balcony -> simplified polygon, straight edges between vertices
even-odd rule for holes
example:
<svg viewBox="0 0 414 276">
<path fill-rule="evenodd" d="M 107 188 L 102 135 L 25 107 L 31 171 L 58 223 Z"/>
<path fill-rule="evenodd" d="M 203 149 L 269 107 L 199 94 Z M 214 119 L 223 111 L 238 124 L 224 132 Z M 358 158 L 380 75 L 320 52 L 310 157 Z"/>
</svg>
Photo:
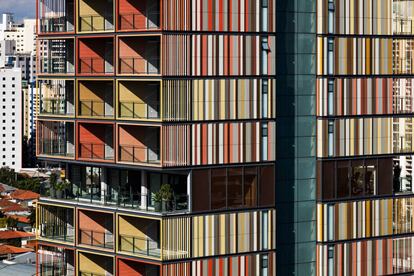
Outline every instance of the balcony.
<svg viewBox="0 0 414 276">
<path fill-rule="evenodd" d="M 43 34 L 51 33 L 74 32 L 74 0 L 57 0 L 53 1 L 47 0 L 39 0 L 39 12 L 38 16 L 39 20 L 39 31 Z"/>
<path fill-rule="evenodd" d="M 40 115 L 67 116 L 72 116 L 75 114 L 74 99 L 74 80 L 68 80 L 50 79 L 48 80 L 40 80 L 39 83 L 40 107 Z"/>
<path fill-rule="evenodd" d="M 71 186 L 65 196 L 64 200 L 75 202 L 81 205 L 110 206 L 136 211 L 160 214 L 183 213 L 189 211 L 189 197 L 187 189 L 188 181 L 188 174 L 170 174 L 148 173 L 144 171 L 109 169 L 106 168 L 71 165 L 69 172 L 69 179 Z"/>
<path fill-rule="evenodd" d="M 114 247 L 114 234 L 113 217 L 111 214 L 84 210 L 78 210 L 78 222 L 79 226 L 78 235 L 78 244 L 112 250 Z"/>
<path fill-rule="evenodd" d="M 45 239 L 64 242 L 73 243 L 75 239 L 74 216 L 74 211 L 72 208 L 68 208 L 60 207 L 52 205 L 45 205 L 41 204 L 38 209 L 39 213 L 39 230 L 38 228 L 40 237 Z"/>
<path fill-rule="evenodd" d="M 113 37 L 100 37 L 98 38 L 83 38 L 78 40 L 79 51 L 78 54 L 78 73 L 82 75 L 111 75 L 114 73 L 113 50 Z"/>
<path fill-rule="evenodd" d="M 122 258 L 118 258 L 117 261 L 117 268 L 119 272 L 119 275 L 138 275 L 155 276 L 160 275 L 160 268 L 158 265 L 141 262 Z"/>
<path fill-rule="evenodd" d="M 118 158 L 119 162 L 139 164 L 156 165 L 160 165 L 160 128 L 158 127 L 147 126 L 119 125 L 118 130 L 119 151 Z"/>
<path fill-rule="evenodd" d="M 119 14 L 118 19 L 118 29 L 122 31 L 147 30 L 158 30 L 160 27 L 159 20 L 160 22 L 160 10 L 158 1 L 153 1 L 147 0 L 143 1 L 123 0 L 118 1 L 118 10 Z"/>
<path fill-rule="evenodd" d="M 79 143 L 78 148 L 78 158 L 87 160 L 96 161 L 114 161 L 114 151 L 113 130 L 114 128 L 112 124 L 81 123 L 79 123 L 78 130 L 78 139 Z"/>
<path fill-rule="evenodd" d="M 160 259 L 161 257 L 160 232 L 160 221 L 124 215 L 120 215 L 118 218 L 119 235 L 118 240 L 118 251 L 125 254 L 140 256 L 145 256 Z"/>
<path fill-rule="evenodd" d="M 78 115 L 82 117 L 97 118 L 114 118 L 113 87 L 113 81 L 78 81 Z"/>
<path fill-rule="evenodd" d="M 160 82 L 128 81 L 120 81 L 118 84 L 118 99 L 119 103 L 118 108 L 118 116 L 123 119 L 156 120 L 160 118 Z"/>
<path fill-rule="evenodd" d="M 75 154 L 74 133 L 74 123 L 70 122 L 60 121 L 38 121 L 38 154 L 47 156 L 58 157 L 73 158 Z"/>
<path fill-rule="evenodd" d="M 65 39 L 47 39 L 39 40 L 39 70 L 40 74 L 57 75 L 70 75 L 74 74 L 75 70 L 74 55 L 74 40 L 70 38 Z"/>
<path fill-rule="evenodd" d="M 78 32 L 99 32 L 114 31 L 114 3 L 110 0 L 106 1 L 96 0 L 79 0 L 79 21 Z"/>
<path fill-rule="evenodd" d="M 118 73 L 124 75 L 160 75 L 160 36 L 134 36 L 132 37 L 119 37 L 119 49 L 118 47 L 119 55 L 119 68 Z"/>
<path fill-rule="evenodd" d="M 63 275 L 68 276 L 75 276 L 75 269 L 74 271 L 75 264 L 75 259 L 73 250 L 57 247 L 40 244 L 38 247 L 37 256 L 38 264 L 38 275 L 45 276 Z"/>
<path fill-rule="evenodd" d="M 83 276 L 110 276 L 114 275 L 114 261 L 112 257 L 99 254 L 99 255 L 91 253 L 84 252 L 78 251 L 78 260 L 77 264 L 78 274 L 76 275 Z"/>
</svg>

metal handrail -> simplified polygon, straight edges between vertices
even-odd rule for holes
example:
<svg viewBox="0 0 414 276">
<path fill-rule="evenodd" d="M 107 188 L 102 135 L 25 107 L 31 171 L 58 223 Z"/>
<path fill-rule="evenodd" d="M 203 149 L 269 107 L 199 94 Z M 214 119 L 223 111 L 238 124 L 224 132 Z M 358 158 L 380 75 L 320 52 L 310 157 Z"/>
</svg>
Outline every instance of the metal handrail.
<svg viewBox="0 0 414 276">
<path fill-rule="evenodd" d="M 62 16 L 64 17 L 52 18 L 41 18 L 40 21 L 40 33 L 59 32 L 63 32 L 72 31 L 74 30 L 73 25 L 70 25 L 68 21 L 68 16 Z M 72 26 L 72 28 L 69 27 Z"/>
<path fill-rule="evenodd" d="M 121 74 L 159 74 L 160 71 L 159 66 L 159 57 L 144 58 L 140 57 L 119 57 L 120 63 L 120 67 L 119 69 Z M 138 66 L 141 64 L 143 63 L 143 66 Z"/>
<path fill-rule="evenodd" d="M 67 141 L 56 140 L 52 139 L 42 139 L 40 146 L 41 146 L 40 151 L 41 154 L 51 155 L 64 156 L 73 157 L 75 153 L 69 153 L 67 149 Z"/>
<path fill-rule="evenodd" d="M 131 13 L 119 14 L 119 28 L 122 30 L 144 30 L 159 29 L 159 17 L 160 13 L 158 12 L 150 12 L 145 14 L 139 13 Z M 138 18 L 139 21 L 142 17 L 145 21 L 145 26 L 143 27 L 137 25 L 139 24 L 136 24 Z M 150 26 L 151 21 L 149 17 L 150 16 L 157 16 L 156 20 L 157 22 L 153 25 L 155 26 Z"/>
<path fill-rule="evenodd" d="M 160 247 L 160 243 L 161 242 L 152 240 L 147 237 L 140 237 L 129 235 L 124 235 L 120 234 L 119 237 L 119 243 L 120 251 L 129 252 L 129 253 L 146 255 L 147 256 L 152 256 L 159 257 L 161 252 Z M 127 243 L 132 249 L 125 248 L 124 245 L 123 241 Z M 143 248 L 141 248 L 140 244 L 144 244 Z"/>
<path fill-rule="evenodd" d="M 80 62 L 80 73 L 99 74 L 106 74 L 113 73 L 113 69 L 109 70 L 106 69 L 105 62 L 106 62 L 104 58 L 100 57 L 81 57 L 79 58 Z M 97 67 L 99 66 L 97 65 L 103 65 L 101 66 Z"/>
<path fill-rule="evenodd" d="M 150 206 L 152 200 L 154 201 L 152 194 L 135 193 L 131 191 L 117 192 L 108 193 L 106 190 L 100 190 L 100 187 L 94 187 L 98 190 L 82 196 L 81 188 L 79 186 L 74 194 L 65 193 L 65 199 L 74 200 L 78 202 L 87 202 L 93 204 L 108 206 L 115 206 L 123 208 L 161 213 L 171 213 L 179 211 L 184 211 L 188 210 L 189 204 L 189 199 L 187 194 L 174 194 L 171 200 L 163 201 L 160 204 L 165 206 L 160 206 L 159 210 L 155 209 L 154 206 Z"/>
<path fill-rule="evenodd" d="M 159 163 L 160 161 L 160 149 L 158 148 L 153 149 L 151 148 L 141 146 L 129 145 L 119 145 L 120 150 L 119 157 L 120 161 L 136 163 Z M 150 157 L 153 151 L 156 156 L 155 160 L 150 158 Z M 140 158 L 141 154 L 144 154 L 144 158 Z M 126 159 L 124 155 L 126 155 Z"/>
<path fill-rule="evenodd" d="M 46 238 L 50 238 L 54 240 L 73 241 L 74 241 L 75 232 L 74 231 L 75 228 L 73 226 L 52 224 L 44 223 L 41 226 L 40 232 L 40 236 Z M 68 235 L 68 230 L 72 230 L 73 231 L 73 235 Z"/>
<path fill-rule="evenodd" d="M 80 116 L 103 117 L 109 117 L 113 116 L 113 112 L 111 112 L 107 114 L 106 112 L 105 105 L 105 101 L 89 100 L 84 100 L 80 101 L 80 106 L 79 113 L 80 111 Z M 84 111 L 89 111 L 85 115 Z M 102 113 L 97 111 L 102 110 Z"/>
<path fill-rule="evenodd" d="M 63 74 L 74 73 L 74 70 L 68 70 L 67 62 L 70 62 L 67 57 L 44 57 L 40 59 L 41 72 L 45 74 Z"/>
<path fill-rule="evenodd" d="M 80 143 L 80 158 L 94 159 L 105 160 L 112 160 L 115 158 L 112 156 L 107 156 L 106 148 L 106 144 L 83 143 L 82 143 Z M 101 148 L 102 146 L 102 150 L 103 156 L 100 156 L 96 154 L 97 149 Z"/>
<path fill-rule="evenodd" d="M 150 103 L 142 102 L 137 102 L 129 101 L 131 102 L 124 101 L 126 102 L 120 102 L 120 117 L 131 118 L 158 119 L 160 118 L 159 114 L 160 104 L 157 102 Z M 145 109 L 145 114 L 146 115 L 142 116 L 136 112 L 136 110 L 140 110 L 143 105 Z M 150 109 L 151 108 L 152 108 L 154 115 L 151 114 Z M 129 116 L 124 113 L 130 114 Z"/>
<path fill-rule="evenodd" d="M 90 245 L 100 247 L 111 249 L 114 247 L 114 236 L 112 233 L 108 232 L 99 231 L 86 229 L 79 229 L 80 233 L 79 238 L 80 239 L 79 243 L 82 244 Z M 85 235 L 89 238 L 89 242 L 83 240 Z M 102 237 L 102 241 L 101 243 L 99 237 Z"/>
<path fill-rule="evenodd" d="M 113 16 L 110 14 L 105 16 L 97 15 L 86 15 L 80 16 L 80 30 L 83 31 L 89 31 L 93 32 L 94 31 L 103 31 L 112 30 L 114 29 L 113 22 Z M 106 21 L 110 22 L 110 26 L 106 26 Z M 101 20 L 98 22 L 103 22 L 100 24 L 97 23 L 97 20 Z"/>
<path fill-rule="evenodd" d="M 68 100 L 64 99 L 42 99 L 41 102 L 41 108 L 40 113 L 46 114 L 69 115 L 67 108 L 67 104 Z"/>
</svg>

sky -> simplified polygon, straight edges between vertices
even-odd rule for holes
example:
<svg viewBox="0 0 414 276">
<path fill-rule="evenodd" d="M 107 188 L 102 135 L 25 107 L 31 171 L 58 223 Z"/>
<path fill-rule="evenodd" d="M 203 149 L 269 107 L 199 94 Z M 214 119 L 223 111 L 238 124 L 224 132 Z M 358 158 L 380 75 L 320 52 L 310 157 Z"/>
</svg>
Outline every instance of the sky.
<svg viewBox="0 0 414 276">
<path fill-rule="evenodd" d="M 19 22 L 20 21 L 25 18 L 35 18 L 36 6 L 36 0 L 0 0 L 0 14 L 7 12 L 15 14 L 14 15 L 15 21 Z"/>
</svg>

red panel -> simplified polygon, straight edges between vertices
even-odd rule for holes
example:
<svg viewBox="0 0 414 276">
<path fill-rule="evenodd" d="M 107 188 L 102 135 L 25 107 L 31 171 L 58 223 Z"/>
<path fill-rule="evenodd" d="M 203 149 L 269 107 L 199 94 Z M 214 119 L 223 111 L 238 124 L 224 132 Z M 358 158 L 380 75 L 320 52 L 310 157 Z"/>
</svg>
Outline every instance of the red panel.
<svg viewBox="0 0 414 276">
<path fill-rule="evenodd" d="M 145 276 L 146 274 L 146 265 L 142 263 L 135 262 L 118 259 L 118 266 L 117 270 L 118 272 L 118 276 L 126 275 L 135 276 Z"/>
<path fill-rule="evenodd" d="M 83 144 L 89 149 L 93 149 L 93 156 L 99 159 L 104 159 L 104 155 L 105 135 L 105 125 L 81 124 L 79 126 L 79 144 Z M 92 153 L 83 153 L 81 149 L 81 158 L 90 158 Z M 92 147 L 91 145 L 98 145 Z M 101 144 L 103 146 L 97 146 Z"/>
</svg>

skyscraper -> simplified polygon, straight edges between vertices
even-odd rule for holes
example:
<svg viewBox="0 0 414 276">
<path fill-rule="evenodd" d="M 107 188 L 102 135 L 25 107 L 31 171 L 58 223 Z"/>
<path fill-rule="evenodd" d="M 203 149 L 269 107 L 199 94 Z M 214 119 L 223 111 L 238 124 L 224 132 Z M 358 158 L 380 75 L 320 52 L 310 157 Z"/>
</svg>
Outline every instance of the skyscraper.
<svg viewBox="0 0 414 276">
<path fill-rule="evenodd" d="M 37 124 L 37 155 L 40 160 L 61 167 L 69 183 L 55 183 L 37 203 L 38 253 L 38 271 L 40 275 L 187 275 L 219 273 L 234 275 L 272 275 L 276 273 L 275 172 L 276 146 L 276 7 L 274 1 L 255 0 L 247 1 L 216 1 L 165 0 L 159 1 L 99 0 L 38 0 L 38 47 L 43 47 L 38 56 L 38 91 L 41 102 Z"/>
</svg>

